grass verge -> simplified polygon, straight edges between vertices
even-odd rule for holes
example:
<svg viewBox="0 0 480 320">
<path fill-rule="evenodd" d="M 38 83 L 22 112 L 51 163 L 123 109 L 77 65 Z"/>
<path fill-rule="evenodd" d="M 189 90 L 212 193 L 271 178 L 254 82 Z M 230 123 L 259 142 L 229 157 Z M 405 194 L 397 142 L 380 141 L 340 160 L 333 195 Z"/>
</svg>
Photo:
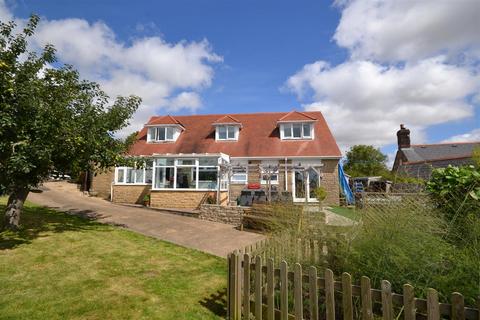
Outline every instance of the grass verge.
<svg viewBox="0 0 480 320">
<path fill-rule="evenodd" d="M 226 263 L 223 259 L 151 238 L 117 227 L 101 224 L 78 217 L 43 208 L 27 203 L 22 218 L 22 229 L 17 232 L 0 232 L 0 314 L 2 319 L 220 319 L 226 314 L 224 307 L 226 279 Z M 0 199 L 0 209 L 3 214 L 6 199 Z"/>
<path fill-rule="evenodd" d="M 355 221 L 359 221 L 361 217 L 360 213 L 357 212 L 355 208 L 344 207 L 338 206 L 332 206 L 329 210 L 334 213 L 339 215 L 350 219 Z"/>
</svg>

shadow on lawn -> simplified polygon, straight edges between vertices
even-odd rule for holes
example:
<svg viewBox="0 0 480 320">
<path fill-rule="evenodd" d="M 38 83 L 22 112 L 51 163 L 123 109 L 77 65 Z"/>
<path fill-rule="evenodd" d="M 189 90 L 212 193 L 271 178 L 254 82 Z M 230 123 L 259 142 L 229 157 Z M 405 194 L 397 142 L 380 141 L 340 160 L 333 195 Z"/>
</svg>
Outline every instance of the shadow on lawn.
<svg viewBox="0 0 480 320">
<path fill-rule="evenodd" d="M 0 250 L 12 249 L 20 245 L 29 243 L 36 238 L 49 236 L 43 233 L 51 232 L 58 233 L 69 231 L 81 231 L 94 229 L 98 229 L 99 224 L 91 221 L 94 219 L 93 213 L 87 210 L 67 212 L 67 213 L 55 211 L 51 209 L 42 207 L 33 207 L 25 206 L 21 216 L 21 226 L 19 231 L 6 231 L 0 232 Z M 0 212 L 4 213 L 5 205 L 0 205 Z"/>
<path fill-rule="evenodd" d="M 225 288 L 221 290 L 220 290 L 215 293 L 211 294 L 209 298 L 204 298 L 203 300 L 199 301 L 200 305 L 201 305 L 214 313 L 214 314 L 223 318 L 225 318 L 227 313 L 226 306 L 226 297 L 227 289 Z"/>
</svg>

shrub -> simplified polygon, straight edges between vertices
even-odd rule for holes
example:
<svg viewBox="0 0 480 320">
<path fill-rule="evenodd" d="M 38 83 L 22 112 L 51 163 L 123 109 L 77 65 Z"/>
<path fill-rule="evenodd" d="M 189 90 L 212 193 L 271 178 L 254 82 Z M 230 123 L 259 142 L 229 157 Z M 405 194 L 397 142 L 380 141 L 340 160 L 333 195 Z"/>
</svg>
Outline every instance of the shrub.
<svg viewBox="0 0 480 320">
<path fill-rule="evenodd" d="M 480 234 L 475 226 L 480 219 L 480 169 L 473 166 L 456 167 L 448 166 L 450 167 L 433 170 L 431 179 L 427 184 L 427 189 L 435 203 L 437 208 L 443 212 L 445 218 L 450 226 L 450 239 L 458 245 L 464 244 L 468 245 L 480 236 Z"/>
<path fill-rule="evenodd" d="M 321 203 L 322 202 L 326 199 L 327 195 L 327 192 L 325 188 L 320 186 L 320 187 L 315 188 L 314 191 L 315 198 Z"/>
</svg>

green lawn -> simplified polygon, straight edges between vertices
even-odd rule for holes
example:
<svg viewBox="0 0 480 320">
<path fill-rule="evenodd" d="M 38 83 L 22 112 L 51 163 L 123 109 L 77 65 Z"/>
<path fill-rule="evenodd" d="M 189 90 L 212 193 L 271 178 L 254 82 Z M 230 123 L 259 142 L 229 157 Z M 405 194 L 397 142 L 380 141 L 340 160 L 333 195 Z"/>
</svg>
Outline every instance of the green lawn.
<svg viewBox="0 0 480 320">
<path fill-rule="evenodd" d="M 339 206 L 332 206 L 329 210 L 332 212 L 344 217 L 351 219 L 355 221 L 359 221 L 361 216 L 359 212 L 354 208 L 345 207 Z"/>
<path fill-rule="evenodd" d="M 22 217 L 23 229 L 18 233 L 6 232 L 0 233 L 0 319 L 201 319 L 220 319 L 224 317 L 224 293 L 226 282 L 226 263 L 223 259 L 174 245 L 112 226 L 104 225 L 76 217 L 28 204 Z M 0 198 L 0 209 L 3 215 L 5 200 Z"/>
</svg>

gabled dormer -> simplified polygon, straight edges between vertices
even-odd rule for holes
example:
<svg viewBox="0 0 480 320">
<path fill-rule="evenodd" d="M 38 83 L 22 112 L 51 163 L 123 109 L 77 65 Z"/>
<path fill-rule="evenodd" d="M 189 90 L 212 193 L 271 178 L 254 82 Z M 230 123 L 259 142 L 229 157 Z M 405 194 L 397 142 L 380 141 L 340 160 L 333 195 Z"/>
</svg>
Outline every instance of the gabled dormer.
<svg viewBox="0 0 480 320">
<path fill-rule="evenodd" d="M 147 143 L 157 143 L 174 142 L 177 140 L 184 128 L 174 117 L 169 115 L 158 118 L 156 118 L 144 126 L 148 128 L 147 133 Z"/>
<path fill-rule="evenodd" d="M 304 113 L 293 110 L 281 118 L 276 122 L 279 127 L 280 133 L 280 138 L 283 140 L 310 140 L 314 139 L 314 125 L 317 119 L 311 116 Z"/>
<path fill-rule="evenodd" d="M 212 125 L 215 127 L 215 137 L 216 141 L 238 141 L 240 133 L 240 130 L 242 126 L 241 122 L 232 116 L 226 115 L 214 121 Z"/>
</svg>

